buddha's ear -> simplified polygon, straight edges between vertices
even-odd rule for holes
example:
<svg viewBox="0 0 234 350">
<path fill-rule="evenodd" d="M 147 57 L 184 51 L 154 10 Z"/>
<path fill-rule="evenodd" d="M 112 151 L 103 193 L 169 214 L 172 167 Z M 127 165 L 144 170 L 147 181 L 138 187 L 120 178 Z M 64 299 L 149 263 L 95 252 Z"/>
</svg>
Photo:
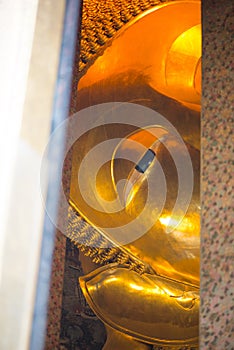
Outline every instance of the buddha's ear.
<svg viewBox="0 0 234 350">
<path fill-rule="evenodd" d="M 115 264 L 112 264 L 98 269 L 80 279 L 80 284 L 84 294 L 90 306 L 97 315 L 106 325 L 139 341 L 164 346 L 182 347 L 186 345 L 192 346 L 196 346 L 198 342 L 199 293 L 199 289 L 179 282 L 155 275 L 143 274 L 141 275 L 124 267 L 119 267 Z"/>
</svg>

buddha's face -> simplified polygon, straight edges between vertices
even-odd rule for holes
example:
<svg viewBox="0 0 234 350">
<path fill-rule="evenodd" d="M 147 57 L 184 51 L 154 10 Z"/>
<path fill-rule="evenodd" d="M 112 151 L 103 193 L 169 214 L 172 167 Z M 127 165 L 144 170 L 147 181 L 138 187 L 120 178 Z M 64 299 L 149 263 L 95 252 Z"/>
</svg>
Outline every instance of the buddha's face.
<svg viewBox="0 0 234 350">
<path fill-rule="evenodd" d="M 73 178 L 71 190 L 71 199 L 82 215 L 93 225 L 99 228 L 111 241 L 122 245 L 123 249 L 149 264 L 157 273 L 180 281 L 198 285 L 199 281 L 199 187 L 199 151 L 192 146 L 179 141 L 165 129 L 158 127 L 152 127 L 130 132 L 125 127 L 124 134 L 120 125 L 106 125 L 91 131 L 78 141 L 74 147 Z M 105 162 L 105 158 L 98 149 L 93 158 L 86 157 L 96 144 L 102 143 L 107 138 L 119 137 L 125 135 L 113 150 L 110 161 Z M 181 171 L 183 177 L 190 176 L 187 167 L 188 157 L 191 161 L 193 186 L 190 190 L 192 197 L 188 204 L 184 206 L 186 185 L 179 179 Z M 81 171 L 87 189 L 83 193 L 77 181 L 77 174 Z M 101 167 L 97 170 L 95 158 L 103 159 Z M 85 157 L 87 162 L 82 162 Z M 134 162 L 128 159 L 136 159 Z"/>
<path fill-rule="evenodd" d="M 191 203 L 186 208 L 181 204 L 174 210 L 179 188 L 178 171 L 174 156 L 184 161 L 184 174 L 188 170 L 185 159 L 184 148 L 168 131 L 158 127 L 150 130 L 146 119 L 143 131 L 133 127 L 110 126 L 104 125 L 92 130 L 76 143 L 74 153 L 73 174 L 77 173 L 80 163 L 91 148 L 109 138 L 118 137 L 123 140 L 113 151 L 112 160 L 103 164 L 99 171 L 92 169 L 94 162 L 86 170 L 86 178 L 89 185 L 87 191 L 91 201 L 96 195 L 92 191 L 94 184 L 101 199 L 100 206 L 105 213 L 101 213 L 85 203 L 76 185 L 76 174 L 72 182 L 71 198 L 82 215 L 92 224 L 97 227 L 119 227 L 118 234 L 110 238 L 119 244 L 123 244 L 125 249 L 151 265 L 155 271 L 172 278 L 197 285 L 199 281 L 199 194 L 200 100 L 200 66 L 201 46 L 200 7 L 199 1 L 177 1 L 151 9 L 139 16 L 130 24 L 123 27 L 81 77 L 78 86 L 78 109 L 106 102 L 133 102 L 150 108 L 160 113 L 175 127 L 186 144 L 186 149 L 192 161 L 194 179 Z M 151 148 L 155 144 L 155 157 L 151 161 L 150 167 L 143 174 L 133 170 L 146 151 Z M 112 212 L 109 211 L 109 202 L 115 201 L 119 198 L 119 207 Z M 130 231 L 120 229 L 132 220 L 138 223 Z M 125 152 L 137 154 L 134 162 L 126 160 Z M 126 140 L 132 140 L 136 143 L 130 150 Z M 90 174 L 98 172 L 95 180 L 91 180 Z M 103 229 L 104 234 L 111 236 L 110 231 Z M 163 25 L 164 31 L 163 37 L 159 30 Z M 123 184 L 123 179 L 128 179 L 128 186 Z M 165 136 L 165 142 L 159 141 Z M 146 198 L 151 198 L 149 204 Z"/>
<path fill-rule="evenodd" d="M 189 344 L 197 344 L 199 299 L 198 291 L 199 279 L 200 216 L 199 182 L 200 178 L 200 134 L 201 50 L 200 1 L 170 1 L 154 7 L 138 16 L 122 28 L 113 38 L 109 40 L 81 74 L 78 85 L 77 110 L 96 105 L 117 102 L 132 104 L 134 110 L 141 109 L 143 122 L 140 127 L 132 123 L 121 125 L 116 118 L 116 124 L 108 125 L 108 119 L 85 134 L 75 143 L 73 150 L 72 175 L 70 199 L 72 206 L 113 245 L 117 245 L 127 255 L 136 258 L 150 267 L 152 275 L 146 277 L 117 265 L 95 272 L 83 280 L 83 290 L 90 304 L 97 313 L 107 324 L 111 320 L 116 328 L 142 341 L 149 339 L 154 343 L 156 338 L 161 342 L 174 341 L 178 345 L 189 339 Z M 102 151 L 88 159 L 89 152 L 99 144 L 117 137 L 118 142 L 107 150 L 109 158 L 97 167 L 97 159 L 102 159 Z M 145 117 L 144 106 L 160 114 L 177 131 L 179 138 L 168 128 L 156 121 L 148 121 Z M 83 194 L 76 179 L 81 168 L 83 170 L 84 189 Z M 112 305 L 113 300 L 119 300 L 120 306 L 116 307 Z"/>
</svg>

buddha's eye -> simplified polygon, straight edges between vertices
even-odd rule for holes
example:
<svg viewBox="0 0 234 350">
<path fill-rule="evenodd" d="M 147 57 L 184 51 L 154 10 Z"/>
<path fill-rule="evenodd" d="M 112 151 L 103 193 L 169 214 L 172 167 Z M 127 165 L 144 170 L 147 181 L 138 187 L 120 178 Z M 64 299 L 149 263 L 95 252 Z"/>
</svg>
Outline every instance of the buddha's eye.
<svg viewBox="0 0 234 350">
<path fill-rule="evenodd" d="M 156 155 L 157 149 L 163 139 L 164 139 L 168 132 L 164 129 L 160 127 L 150 127 L 145 129 L 141 129 L 131 134 L 120 142 L 115 151 L 112 160 L 112 179 L 122 205 L 126 207 L 130 204 L 146 179 L 156 159 Z M 119 186 L 117 185 L 124 180 L 124 186 Z"/>
<path fill-rule="evenodd" d="M 152 149 L 148 149 L 138 163 L 135 167 L 136 168 L 134 169 L 143 174 L 145 173 L 152 163 L 155 157 L 155 153 Z"/>
</svg>

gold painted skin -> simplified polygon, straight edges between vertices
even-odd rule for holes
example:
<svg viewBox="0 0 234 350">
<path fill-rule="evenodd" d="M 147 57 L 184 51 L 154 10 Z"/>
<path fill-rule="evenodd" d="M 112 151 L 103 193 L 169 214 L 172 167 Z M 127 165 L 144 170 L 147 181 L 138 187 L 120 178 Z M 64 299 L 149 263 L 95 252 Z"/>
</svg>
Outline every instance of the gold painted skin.
<svg viewBox="0 0 234 350">
<path fill-rule="evenodd" d="M 176 213 L 172 214 L 174 205 L 178 195 L 177 170 L 170 154 L 173 150 L 181 158 L 181 162 L 185 161 L 183 157 L 183 151 L 180 146 L 172 136 L 165 134 L 161 137 L 165 137 L 164 141 L 169 150 L 158 140 L 154 149 L 156 153 L 156 158 L 145 176 L 141 174 L 142 180 L 135 190 L 133 185 L 133 194 L 129 195 L 130 201 L 125 209 L 129 216 L 133 219 L 139 215 L 144 208 L 148 194 L 147 189 L 148 188 L 147 181 L 151 180 L 154 188 L 161 185 L 158 178 L 157 169 L 153 172 L 153 168 L 159 163 L 163 169 L 167 184 L 167 196 L 163 210 L 158 219 L 159 209 L 157 206 L 160 201 L 160 193 L 138 223 L 137 231 L 145 232 L 143 236 L 127 245 L 124 248 L 151 266 L 157 274 L 164 275 L 182 282 L 188 283 L 198 286 L 199 282 L 200 238 L 199 193 L 200 195 L 199 182 L 200 168 L 199 170 L 200 152 L 191 146 L 187 145 L 188 150 L 193 164 L 194 180 L 193 196 L 189 206 L 185 215 L 180 223 L 181 215 L 180 211 Z M 118 179 L 131 177 L 131 165 L 128 167 L 125 161 L 118 160 L 117 165 L 113 160 L 113 175 L 117 183 Z M 134 133 L 130 136 L 139 144 L 142 143 L 146 146 L 150 137 L 144 136 L 148 131 L 140 131 L 138 138 L 138 132 Z M 147 224 L 151 219 L 155 224 L 151 229 L 147 231 Z M 172 228 L 176 226 L 171 233 L 166 233 L 166 228 Z M 157 129 L 159 135 L 162 135 L 162 129 Z M 127 150 L 127 145 L 120 154 Z"/>
<path fill-rule="evenodd" d="M 168 195 L 161 216 L 157 219 L 160 208 L 157 208 L 157 201 L 161 200 L 159 196 L 147 209 L 135 228 L 137 236 L 141 238 L 121 247 L 122 249 L 135 256 L 148 265 L 158 274 L 197 286 L 199 285 L 199 246 L 200 242 L 199 197 L 199 152 L 191 146 L 187 145 L 193 165 L 194 175 L 194 189 L 192 199 L 186 214 L 181 222 L 171 234 L 166 233 L 167 220 L 172 218 L 172 223 L 181 218 L 176 216 L 172 217 L 171 215 L 177 196 L 177 171 L 173 160 L 163 144 L 159 143 L 156 162 L 160 162 L 166 178 Z M 90 175 L 96 171 L 92 167 L 92 162 L 87 165 L 83 174 L 89 189 L 86 193 L 86 200 L 83 198 L 76 180 L 79 169 L 80 163 L 91 148 L 109 137 L 124 135 L 128 138 L 129 131 L 126 127 L 122 131 L 122 125 L 106 125 L 90 131 L 74 144 L 74 154 L 72 172 L 71 201 L 73 206 L 77 209 L 86 220 L 96 227 L 119 227 L 119 222 L 123 224 L 134 220 L 144 208 L 147 196 L 147 183 L 145 179 L 129 204 L 122 210 L 112 214 L 104 207 L 102 213 L 88 205 L 94 196 L 92 179 Z M 95 185 L 98 193 L 103 199 L 111 201 L 116 197 L 116 189 L 110 162 L 102 167 L 97 176 Z M 119 160 L 114 168 L 114 174 L 117 183 L 119 178 L 127 178 L 131 173 L 133 166 L 131 162 Z M 117 245 L 121 244 L 121 235 L 127 235 L 120 227 L 118 231 L 118 237 L 111 237 L 105 229 L 101 230 L 111 241 Z M 183 161 L 182 152 L 177 143 L 168 136 L 168 145 L 171 141 L 170 149 L 177 153 Z M 157 176 L 153 173 L 149 173 L 147 178 L 153 177 L 153 186 L 159 186 Z M 154 226 L 148 231 L 147 227 L 149 220 L 155 222 Z M 130 237 L 133 232 L 129 232 Z"/>
<path fill-rule="evenodd" d="M 153 227 L 143 237 L 121 248 L 126 253 L 149 265 L 153 275 L 137 273 L 128 269 L 128 266 L 110 265 L 98 269 L 81 279 L 81 286 L 90 305 L 97 314 L 108 326 L 108 338 L 104 350 L 122 349 L 126 350 L 151 348 L 141 342 L 174 348 L 179 348 L 186 345 L 195 347 L 198 343 L 199 283 L 199 177 L 200 117 L 199 113 L 200 101 L 200 61 L 199 42 L 201 35 L 199 31 L 200 19 L 200 1 L 175 1 L 164 6 L 159 6 L 145 14 L 141 15 L 131 22 L 118 33 L 81 79 L 78 86 L 78 109 L 99 103 L 114 101 L 122 101 L 138 103 L 154 109 L 163 115 L 174 125 L 186 142 L 192 161 L 195 174 L 195 183 L 193 196 L 188 212 L 179 226 L 168 236 L 164 230 L 170 218 L 177 187 L 176 170 L 166 149 L 161 145 L 158 154 L 159 160 L 163 165 L 167 176 L 168 196 L 165 208 Z M 103 221 L 114 226 L 117 221 L 127 221 L 136 215 L 144 203 L 145 191 L 144 181 L 131 202 L 118 217 L 101 215 L 93 210 L 85 204 L 76 185 L 76 176 L 79 164 L 88 150 L 114 132 L 115 136 L 127 137 L 138 130 L 108 130 L 100 127 L 96 131 L 86 136 L 75 144 L 73 155 L 71 191 L 71 204 L 90 224 L 102 226 Z M 107 199 L 112 199 L 116 194 L 110 163 L 100 170 L 97 186 Z M 129 177 L 132 170 L 132 163 L 115 166 L 115 177 L 124 172 Z M 143 230 L 148 215 L 153 215 L 151 210 L 146 216 L 138 230 Z M 155 33 L 153 41 L 149 40 L 151 32 Z M 181 69 L 181 57 L 185 68 Z M 186 50 L 183 44 L 187 39 Z M 156 23 L 157 29 L 152 29 Z M 174 222 L 179 218 L 173 217 Z"/>
<path fill-rule="evenodd" d="M 199 151 L 188 145 L 194 169 L 195 177 L 194 191 L 191 203 L 184 218 L 174 231 L 168 234 L 166 229 L 177 193 L 176 169 L 168 152 L 163 145 L 159 143 L 156 161 L 160 161 L 166 175 L 168 196 L 164 209 L 153 227 L 137 240 L 120 248 L 144 262 L 152 268 L 155 274 L 150 275 L 146 274 L 140 275 L 123 267 L 111 268 L 108 264 L 107 271 L 98 269 L 90 276 L 85 277 L 81 285 L 89 304 L 100 318 L 111 327 L 132 336 L 136 340 L 148 342 L 154 344 L 177 346 L 196 344 L 198 340 L 199 284 Z M 76 175 L 78 171 L 79 163 L 89 149 L 108 135 L 115 135 L 123 130 L 112 127 L 101 134 L 99 127 L 94 134 L 90 132 L 75 144 L 73 166 L 71 197 L 73 204 L 82 215 L 95 226 L 99 226 L 104 222 L 106 226 L 119 226 L 119 222 L 127 222 L 129 218 L 134 219 L 144 206 L 146 193 L 144 180 L 126 208 L 117 214 L 102 214 L 87 205 L 83 199 L 76 184 Z M 109 200 L 113 199 L 116 189 L 113 182 L 110 163 L 101 169 L 97 178 L 96 186 L 99 193 Z M 132 164 L 118 162 L 113 175 L 126 178 L 131 174 Z M 157 200 L 154 208 L 150 207 L 137 227 L 139 233 L 144 232 L 150 215 L 157 215 Z M 84 175 L 88 183 L 90 180 L 89 172 L 94 171 L 91 163 Z M 114 243 L 118 245 L 118 241 L 112 239 L 103 228 L 102 232 Z M 180 155 L 181 151 L 175 142 L 175 149 Z M 157 178 L 155 178 L 155 186 L 157 186 Z M 90 200 L 93 194 L 90 190 Z"/>
</svg>

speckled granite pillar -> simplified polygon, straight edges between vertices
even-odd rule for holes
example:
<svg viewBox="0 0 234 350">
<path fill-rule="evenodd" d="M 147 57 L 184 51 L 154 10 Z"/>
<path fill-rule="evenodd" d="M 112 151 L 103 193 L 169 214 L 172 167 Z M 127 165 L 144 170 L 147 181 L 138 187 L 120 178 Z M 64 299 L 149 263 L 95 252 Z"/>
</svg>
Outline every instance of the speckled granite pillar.
<svg viewBox="0 0 234 350">
<path fill-rule="evenodd" d="M 233 136 L 234 94 L 233 90 L 234 66 L 234 0 L 225 1 L 209 0 L 203 2 L 203 98 L 202 105 L 203 109 L 202 118 L 202 174 L 201 178 L 202 186 L 202 240 L 201 251 L 202 255 L 201 264 L 201 305 L 200 328 L 200 349 L 205 350 L 229 350 L 234 349 L 234 244 L 233 226 L 234 220 L 233 205 L 234 201 L 233 194 L 234 176 L 233 161 Z"/>
</svg>

